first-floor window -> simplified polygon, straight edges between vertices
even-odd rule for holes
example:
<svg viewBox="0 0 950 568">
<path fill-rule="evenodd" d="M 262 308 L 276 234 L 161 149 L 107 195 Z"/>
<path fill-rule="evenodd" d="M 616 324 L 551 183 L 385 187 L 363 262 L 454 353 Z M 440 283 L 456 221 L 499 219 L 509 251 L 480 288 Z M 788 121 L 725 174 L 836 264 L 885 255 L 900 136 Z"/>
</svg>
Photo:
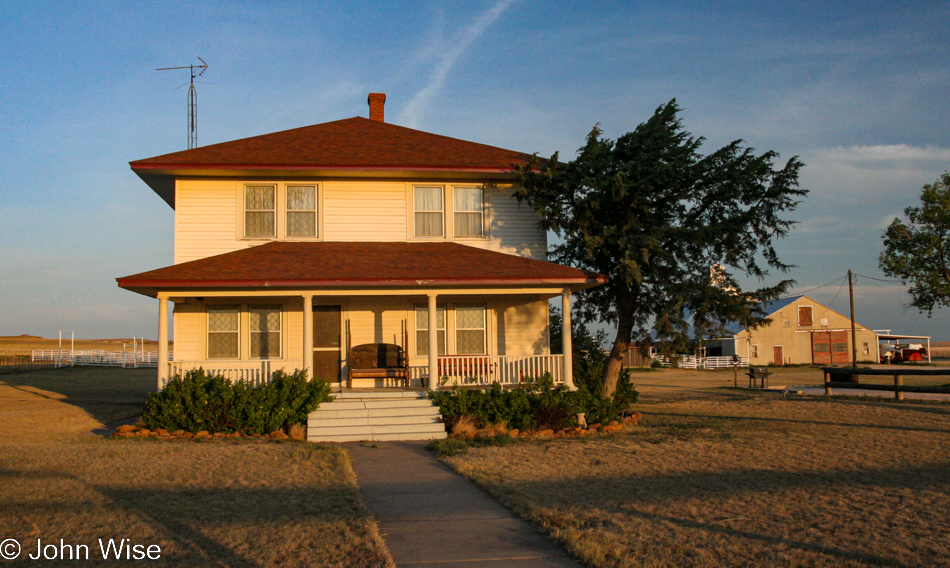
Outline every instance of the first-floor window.
<svg viewBox="0 0 950 568">
<path fill-rule="evenodd" d="M 208 359 L 225 358 L 238 358 L 239 354 L 238 348 L 239 344 L 239 306 L 235 305 L 208 306 Z"/>
<path fill-rule="evenodd" d="M 416 306 L 415 311 L 416 347 L 416 356 L 428 356 L 429 340 L 429 333 L 428 306 Z M 444 305 L 437 308 L 437 329 L 438 355 L 444 355 L 446 352 L 445 309 Z"/>
<path fill-rule="evenodd" d="M 481 305 L 459 305 L 455 307 L 456 330 L 456 352 L 461 355 L 476 354 L 486 354 L 486 339 L 486 326 L 485 307 Z"/>
<path fill-rule="evenodd" d="M 758 351 L 758 347 L 760 347 L 756 344 L 752 344 L 751 347 L 751 355 L 749 355 L 753 358 L 758 358 L 759 354 Z"/>
<path fill-rule="evenodd" d="M 250 358 L 280 358 L 280 305 L 275 305 L 249 306 L 250 346 Z"/>
</svg>

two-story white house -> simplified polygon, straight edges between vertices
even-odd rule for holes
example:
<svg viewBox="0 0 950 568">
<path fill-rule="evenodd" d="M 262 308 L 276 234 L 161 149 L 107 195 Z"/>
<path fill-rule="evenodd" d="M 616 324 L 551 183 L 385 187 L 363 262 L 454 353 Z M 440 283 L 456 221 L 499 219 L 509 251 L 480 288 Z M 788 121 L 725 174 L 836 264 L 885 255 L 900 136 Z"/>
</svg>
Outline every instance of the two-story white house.
<svg viewBox="0 0 950 568">
<path fill-rule="evenodd" d="M 370 94 L 370 119 L 357 117 L 207 146 L 131 162 L 131 167 L 175 212 L 174 265 L 117 279 L 119 287 L 159 299 L 159 361 L 158 384 L 185 370 L 200 367 L 234 378 L 265 380 L 277 369 L 302 369 L 335 383 L 347 379 L 349 347 L 369 343 L 397 344 L 405 350 L 413 385 L 435 387 L 442 377 L 478 372 L 477 382 L 514 383 L 549 371 L 557 382 L 572 384 L 570 356 L 550 354 L 548 301 L 560 295 L 567 316 L 571 292 L 605 282 L 604 276 L 546 261 L 546 235 L 535 212 L 512 198 L 513 166 L 530 160 L 526 154 L 401 127 L 384 122 L 384 94 Z M 168 358 L 168 302 L 173 305 L 174 355 Z M 369 378 L 352 386 L 393 386 L 393 381 Z M 564 317 L 565 353 L 570 353 L 570 317 Z"/>
</svg>

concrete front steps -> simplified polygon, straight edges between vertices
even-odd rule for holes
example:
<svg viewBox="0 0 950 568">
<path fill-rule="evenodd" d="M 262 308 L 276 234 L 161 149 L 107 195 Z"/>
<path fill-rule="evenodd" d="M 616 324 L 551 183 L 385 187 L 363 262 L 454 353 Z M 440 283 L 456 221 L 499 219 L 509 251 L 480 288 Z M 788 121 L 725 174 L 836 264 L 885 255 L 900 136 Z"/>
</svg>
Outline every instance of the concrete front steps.
<svg viewBox="0 0 950 568">
<path fill-rule="evenodd" d="M 323 404 L 308 416 L 307 440 L 314 442 L 391 441 L 441 439 L 447 437 L 437 408 L 421 390 L 369 389 L 344 389 L 332 393 L 336 400 Z"/>
</svg>

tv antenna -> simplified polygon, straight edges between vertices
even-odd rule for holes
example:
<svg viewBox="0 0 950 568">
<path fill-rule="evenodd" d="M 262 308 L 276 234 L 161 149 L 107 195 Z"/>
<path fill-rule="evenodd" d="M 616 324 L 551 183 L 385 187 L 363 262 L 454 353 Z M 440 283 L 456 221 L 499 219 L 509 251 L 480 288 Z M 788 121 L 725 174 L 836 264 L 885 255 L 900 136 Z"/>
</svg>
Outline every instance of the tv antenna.
<svg viewBox="0 0 950 568">
<path fill-rule="evenodd" d="M 155 70 L 166 70 L 189 69 L 191 75 L 190 86 L 188 92 L 188 149 L 192 149 L 197 147 L 197 96 L 194 81 L 195 77 L 200 77 L 208 69 L 208 64 L 198 56 L 201 65 L 194 65 L 163 68 L 159 68 Z"/>
</svg>

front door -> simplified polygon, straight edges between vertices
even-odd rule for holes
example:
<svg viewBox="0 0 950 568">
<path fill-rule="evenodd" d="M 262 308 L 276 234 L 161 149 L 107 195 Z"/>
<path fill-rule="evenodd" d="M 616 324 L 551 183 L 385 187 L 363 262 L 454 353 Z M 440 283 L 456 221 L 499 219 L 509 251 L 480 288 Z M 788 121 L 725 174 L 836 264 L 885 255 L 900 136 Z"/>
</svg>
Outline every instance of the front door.
<svg viewBox="0 0 950 568">
<path fill-rule="evenodd" d="M 333 306 L 313 305 L 313 376 L 332 382 L 340 381 L 341 357 L 341 306 Z"/>
<path fill-rule="evenodd" d="M 773 365 L 784 365 L 784 361 L 783 348 L 782 346 L 773 346 Z"/>
</svg>

